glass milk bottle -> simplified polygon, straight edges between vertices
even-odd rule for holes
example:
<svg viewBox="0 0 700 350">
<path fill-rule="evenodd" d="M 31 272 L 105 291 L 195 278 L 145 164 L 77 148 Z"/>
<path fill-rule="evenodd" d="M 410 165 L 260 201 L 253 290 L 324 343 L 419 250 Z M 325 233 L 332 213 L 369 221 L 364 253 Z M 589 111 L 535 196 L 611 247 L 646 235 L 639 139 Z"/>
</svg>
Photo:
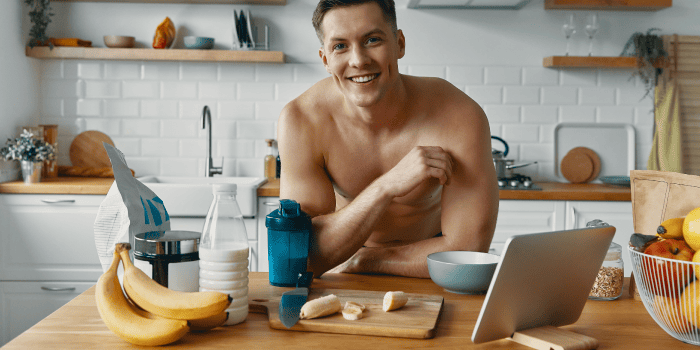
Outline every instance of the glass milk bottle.
<svg viewBox="0 0 700 350">
<path fill-rule="evenodd" d="M 214 198 L 205 219 L 199 251 L 199 291 L 217 291 L 228 294 L 233 299 L 227 311 L 229 315 L 226 325 L 234 325 L 242 322 L 246 319 L 248 312 L 248 271 L 249 247 L 243 217 L 235 197 L 237 188 L 235 184 L 214 184 L 213 189 Z"/>
</svg>

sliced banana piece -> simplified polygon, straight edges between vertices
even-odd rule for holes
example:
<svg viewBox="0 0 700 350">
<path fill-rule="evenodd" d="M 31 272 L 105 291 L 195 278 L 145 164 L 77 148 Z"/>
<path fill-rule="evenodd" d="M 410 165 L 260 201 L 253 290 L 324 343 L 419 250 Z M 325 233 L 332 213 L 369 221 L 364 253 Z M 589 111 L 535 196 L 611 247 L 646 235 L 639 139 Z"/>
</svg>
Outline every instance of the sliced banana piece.
<svg viewBox="0 0 700 350">
<path fill-rule="evenodd" d="M 352 301 L 346 301 L 345 306 L 344 304 L 344 309 L 350 307 L 359 307 L 363 312 L 366 308 L 365 305 Z"/>
<path fill-rule="evenodd" d="M 336 313 L 341 310 L 341 304 L 337 296 L 332 294 L 326 296 L 309 301 L 304 304 L 301 309 L 300 314 L 300 319 L 309 319 L 321 317 L 329 315 Z"/>
<path fill-rule="evenodd" d="M 408 302 L 408 298 L 404 292 L 400 291 L 391 291 L 386 293 L 383 299 L 383 310 L 385 312 L 398 309 L 404 306 Z"/>
<path fill-rule="evenodd" d="M 358 320 L 362 318 L 363 314 L 362 310 L 359 306 L 352 306 L 346 307 L 342 310 L 342 314 L 345 319 L 348 320 Z"/>
</svg>

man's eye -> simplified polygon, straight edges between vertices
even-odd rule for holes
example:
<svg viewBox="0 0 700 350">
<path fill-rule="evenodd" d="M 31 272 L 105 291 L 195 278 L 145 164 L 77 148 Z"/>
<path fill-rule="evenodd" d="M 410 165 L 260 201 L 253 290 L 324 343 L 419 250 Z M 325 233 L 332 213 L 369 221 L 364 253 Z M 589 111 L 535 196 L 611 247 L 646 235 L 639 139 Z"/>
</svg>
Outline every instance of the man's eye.
<svg viewBox="0 0 700 350">
<path fill-rule="evenodd" d="M 376 43 L 380 41 L 381 41 L 381 39 L 377 37 L 370 37 L 372 38 L 368 38 L 367 41 L 368 44 Z"/>
<path fill-rule="evenodd" d="M 345 44 L 337 44 L 333 46 L 333 50 L 341 50 L 345 48 Z"/>
</svg>

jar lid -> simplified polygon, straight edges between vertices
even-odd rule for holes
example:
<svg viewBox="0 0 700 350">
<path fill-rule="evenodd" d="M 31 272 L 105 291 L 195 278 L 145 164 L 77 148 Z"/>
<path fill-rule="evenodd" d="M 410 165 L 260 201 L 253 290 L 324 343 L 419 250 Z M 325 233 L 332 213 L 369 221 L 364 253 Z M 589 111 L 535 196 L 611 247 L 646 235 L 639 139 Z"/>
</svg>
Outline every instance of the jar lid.
<svg viewBox="0 0 700 350">
<path fill-rule="evenodd" d="M 237 190 L 237 185 L 234 183 L 219 183 L 213 185 L 213 192 L 214 194 L 222 192 L 230 192 L 234 194 L 236 194 Z"/>
<path fill-rule="evenodd" d="M 267 228 L 277 231 L 298 231 L 311 230 L 311 218 L 304 212 L 300 208 L 300 204 L 293 200 L 281 199 L 279 208 L 267 215 L 265 222 Z"/>
<path fill-rule="evenodd" d="M 198 252 L 198 247 L 201 233 L 193 231 L 174 231 L 156 232 L 152 232 L 136 234 L 134 241 L 134 256 L 154 257 L 163 256 L 174 256 L 188 254 Z"/>
<path fill-rule="evenodd" d="M 614 261 L 622 259 L 621 246 L 615 242 L 611 242 L 611 244 L 605 258 L 605 261 Z"/>
</svg>

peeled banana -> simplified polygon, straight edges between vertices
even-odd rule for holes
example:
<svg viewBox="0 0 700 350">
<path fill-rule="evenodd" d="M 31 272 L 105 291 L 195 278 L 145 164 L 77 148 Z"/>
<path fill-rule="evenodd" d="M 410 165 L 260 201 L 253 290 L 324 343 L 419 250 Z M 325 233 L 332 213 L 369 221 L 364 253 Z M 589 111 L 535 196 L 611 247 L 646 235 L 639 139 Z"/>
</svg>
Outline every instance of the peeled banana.
<svg viewBox="0 0 700 350">
<path fill-rule="evenodd" d="M 407 303 L 408 299 L 405 293 L 401 291 L 391 291 L 386 293 L 383 299 L 383 311 L 387 312 L 393 310 L 403 307 Z"/>
<path fill-rule="evenodd" d="M 300 314 L 300 319 L 309 319 L 321 317 L 329 315 L 336 313 L 341 310 L 341 304 L 339 300 L 336 295 L 332 294 L 326 296 L 309 301 L 304 304 L 301 309 Z"/>
<path fill-rule="evenodd" d="M 113 261 L 110 267 L 98 280 L 95 291 L 96 303 L 101 317 L 109 329 L 125 341 L 135 345 L 154 346 L 169 344 L 181 338 L 190 330 L 186 321 L 157 318 L 152 319 L 142 316 L 127 299 L 123 293 L 117 275 L 120 258 L 119 254 L 115 252 Z"/>
<path fill-rule="evenodd" d="M 665 220 L 661 224 L 657 229 L 657 235 L 665 239 L 683 239 L 683 230 L 682 230 L 685 217 L 679 218 L 673 218 Z"/>
<path fill-rule="evenodd" d="M 128 254 L 129 244 L 122 243 L 117 245 L 124 267 L 123 281 L 124 289 L 130 299 L 137 305 L 147 311 L 160 316 L 171 319 L 186 320 L 202 319 L 215 316 L 225 311 L 232 301 L 229 295 L 218 292 L 187 292 L 175 291 L 162 286 L 152 279 L 142 271 L 133 265 Z"/>
</svg>

